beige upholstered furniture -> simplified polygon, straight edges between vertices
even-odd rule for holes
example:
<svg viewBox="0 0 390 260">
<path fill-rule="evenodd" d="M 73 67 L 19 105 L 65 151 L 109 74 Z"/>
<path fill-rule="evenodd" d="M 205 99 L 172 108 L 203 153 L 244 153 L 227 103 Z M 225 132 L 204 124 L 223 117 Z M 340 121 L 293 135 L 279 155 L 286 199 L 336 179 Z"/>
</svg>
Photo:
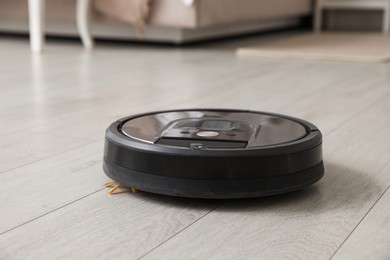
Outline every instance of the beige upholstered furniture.
<svg viewBox="0 0 390 260">
<path fill-rule="evenodd" d="M 91 33 L 95 37 L 118 39 L 146 40 L 151 41 L 167 41 L 179 43 L 191 41 L 245 33 L 268 29 L 280 28 L 298 24 L 301 18 L 312 13 L 312 0 L 239 0 L 194 0 L 192 4 L 186 4 L 181 0 L 151 0 L 151 7 L 143 39 L 137 39 L 133 28 L 128 24 L 113 20 L 92 9 L 92 18 Z M 76 0 L 51 0 L 46 2 L 46 25 L 45 32 L 50 35 L 73 36 L 78 36 L 76 21 Z M 0 31 L 28 33 L 28 9 L 26 0 L 0 0 Z"/>
<path fill-rule="evenodd" d="M 334 10 L 338 9 L 367 10 L 383 10 L 383 33 L 390 33 L 390 0 L 317 0 L 315 10 L 315 17 L 314 30 L 318 32 L 322 30 L 322 16 L 323 10 L 330 9 Z"/>
</svg>

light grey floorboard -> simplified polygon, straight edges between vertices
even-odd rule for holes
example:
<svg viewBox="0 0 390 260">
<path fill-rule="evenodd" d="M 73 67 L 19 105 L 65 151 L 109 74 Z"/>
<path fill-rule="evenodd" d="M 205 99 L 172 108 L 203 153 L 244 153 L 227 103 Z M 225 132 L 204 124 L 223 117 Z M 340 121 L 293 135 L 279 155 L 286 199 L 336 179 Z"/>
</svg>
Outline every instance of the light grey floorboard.
<svg viewBox="0 0 390 260">
<path fill-rule="evenodd" d="M 8 134 L 1 135 L 0 140 L 0 174 L 6 171 L 46 158 L 86 144 L 92 141 L 87 138 L 76 138 L 65 136 L 57 135 L 54 133 L 46 134 L 48 133 L 39 133 L 28 130 L 29 131 L 20 131 Z"/>
<path fill-rule="evenodd" d="M 390 204 L 390 190 L 388 189 L 369 213 L 365 217 L 358 227 L 357 227 L 332 259 L 365 259 L 381 259 L 385 260 L 390 259 Z M 390 173 L 390 167 L 387 167 L 387 172 Z"/>
<path fill-rule="evenodd" d="M 8 109 L 0 109 L 0 117 L 4 125 L 12 125 L 12 128 L 1 128 L 0 133 L 8 133 L 28 127 L 41 130 L 51 126 L 59 132 L 85 136 L 87 131 L 70 132 L 73 126 L 87 125 L 100 114 L 105 124 L 116 117 L 149 110 L 165 108 L 206 106 L 215 107 L 237 107 L 268 110 L 293 100 L 295 96 L 314 92 L 323 87 L 339 84 L 343 80 L 363 74 L 367 69 L 375 73 L 380 67 L 375 68 L 358 65 L 348 66 L 344 64 L 322 64 L 286 62 L 241 60 L 235 57 L 234 48 L 228 49 L 189 48 L 185 49 L 145 47 L 137 47 L 127 48 L 123 46 L 109 47 L 100 47 L 91 53 L 83 52 L 80 46 L 72 44 L 66 48 L 59 44 L 49 45 L 43 56 L 30 56 L 28 49 L 21 48 L 23 44 L 4 41 L 0 53 L 7 65 L 0 79 L 0 88 L 2 92 L 0 104 Z M 287 95 L 274 95 L 287 88 L 294 88 L 296 92 L 291 92 Z M 104 131 L 103 127 L 98 129 L 99 139 Z M 8 48 L 14 48 L 19 51 L 9 52 Z M 90 127 L 89 132 L 97 129 Z"/>
<path fill-rule="evenodd" d="M 324 112 L 320 115 L 337 118 L 337 122 L 343 121 L 350 116 L 345 113 L 337 113 L 341 107 L 352 114 L 376 99 L 379 93 L 386 93 L 387 89 L 386 75 L 382 72 L 381 67 L 375 67 L 369 68 L 372 75 L 368 77 L 363 71 L 368 69 L 364 67 L 351 67 L 341 64 L 337 70 L 328 64 L 317 64 L 313 67 L 306 64 L 274 63 L 268 64 L 274 71 L 262 68 L 259 64 L 250 65 L 245 63 L 241 66 L 237 65 L 243 62 L 232 57 L 229 62 L 235 71 L 216 69 L 216 73 L 221 74 L 217 77 L 203 77 L 185 85 L 178 84 L 176 79 L 170 79 L 164 80 L 162 75 L 157 81 L 164 85 L 155 90 L 154 94 L 150 94 L 157 83 L 150 84 L 143 82 L 141 87 L 133 90 L 137 93 L 145 91 L 143 95 L 134 97 L 131 91 L 134 86 L 124 87 L 120 95 L 112 94 L 109 99 L 113 102 L 106 102 L 96 107 L 65 117 L 52 119 L 50 124 L 42 124 L 32 128 L 36 131 L 43 132 L 54 132 L 72 136 L 101 138 L 107 125 L 117 118 L 126 116 L 130 114 L 159 109 L 191 107 L 228 107 L 275 111 L 298 116 L 304 111 L 296 109 L 310 104 L 324 107 Z M 354 88 L 365 95 L 355 96 L 350 94 Z M 310 114 L 311 109 L 306 109 L 307 120 L 313 118 Z M 337 92 L 334 97 L 326 94 L 333 90 Z M 327 95 L 328 102 L 322 99 Z M 203 62 L 207 65 L 207 59 L 204 58 Z M 128 92 L 122 92 L 129 88 Z M 239 67 L 246 67 L 244 70 Z"/>
<path fill-rule="evenodd" d="M 130 259 L 134 259 L 151 250 L 212 210 L 218 202 L 186 199 L 178 199 L 162 196 L 154 196 L 144 193 L 131 194 L 127 193 L 115 196 L 108 196 L 105 192 L 101 191 L 43 217 L 0 236 L 0 259 L 7 259 Z"/>
<path fill-rule="evenodd" d="M 92 52 L 84 52 L 79 44 L 52 42 L 41 56 L 30 56 L 27 44 L 23 40 L 7 39 L 0 41 L 1 70 L 0 83 L 0 123 L 7 126 L 0 128 L 0 141 L 7 149 L 0 150 L 8 168 L 16 168 L 0 174 L 1 213 L 0 219 L 0 259 L 74 258 L 78 259 L 99 258 L 133 259 L 138 257 L 177 259 L 200 258 L 288 258 L 325 259 L 335 252 L 390 184 L 389 178 L 386 173 L 389 140 L 386 136 L 390 123 L 386 117 L 390 110 L 390 66 L 386 64 L 325 63 L 250 59 L 238 59 L 234 53 L 236 47 L 244 44 L 246 40 L 225 44 L 214 44 L 183 48 L 148 46 L 101 45 Z M 101 169 L 104 129 L 113 121 L 120 117 L 152 110 L 185 107 L 223 107 L 265 110 L 284 113 L 312 121 L 323 131 L 327 174 L 318 185 L 286 196 L 236 201 L 206 201 L 178 199 L 142 193 L 107 196 L 101 185 L 106 179 Z M 17 143 L 30 133 L 35 139 Z M 55 136 L 63 140 L 55 142 Z"/>
<path fill-rule="evenodd" d="M 81 147 L 66 152 L 4 173 L 0 175 L 0 189 L 2 210 L 0 216 L 0 234 L 47 213 L 63 206 L 102 188 L 104 182 L 108 179 L 102 173 L 102 166 L 101 162 L 102 158 L 103 146 L 101 141 Z"/>
</svg>

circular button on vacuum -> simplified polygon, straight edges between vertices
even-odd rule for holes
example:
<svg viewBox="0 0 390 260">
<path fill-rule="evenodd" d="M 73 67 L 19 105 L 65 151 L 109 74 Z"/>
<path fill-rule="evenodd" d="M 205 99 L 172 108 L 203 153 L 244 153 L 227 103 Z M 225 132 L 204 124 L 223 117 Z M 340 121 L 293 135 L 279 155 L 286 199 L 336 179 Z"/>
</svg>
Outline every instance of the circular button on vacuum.
<svg viewBox="0 0 390 260">
<path fill-rule="evenodd" d="M 167 195 L 198 198 L 240 198 L 266 196 L 299 190 L 316 182 L 324 175 L 322 156 L 322 136 L 317 127 L 303 120 L 283 115 L 263 112 L 242 110 L 204 109 L 186 109 L 180 110 L 162 111 L 130 116 L 116 121 L 106 130 L 103 169 L 108 176 L 123 185 L 143 191 Z"/>
<path fill-rule="evenodd" d="M 195 134 L 198 136 L 201 137 L 214 137 L 219 135 L 219 133 L 215 131 L 201 131 Z"/>
</svg>

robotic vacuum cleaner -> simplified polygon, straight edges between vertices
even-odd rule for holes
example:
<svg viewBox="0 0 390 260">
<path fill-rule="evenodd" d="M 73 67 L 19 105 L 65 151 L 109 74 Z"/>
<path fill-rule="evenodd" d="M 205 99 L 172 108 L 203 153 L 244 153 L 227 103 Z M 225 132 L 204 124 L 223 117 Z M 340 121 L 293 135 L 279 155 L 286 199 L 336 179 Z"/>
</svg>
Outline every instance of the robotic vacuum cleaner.
<svg viewBox="0 0 390 260">
<path fill-rule="evenodd" d="M 324 174 L 322 155 L 322 136 L 319 130 L 312 124 L 296 118 L 272 113 L 238 110 L 202 109 L 179 110 L 155 112 L 131 116 L 118 120 L 107 129 L 106 136 L 103 167 L 106 174 L 112 179 L 123 185 L 143 191 L 174 196 L 201 198 L 239 198 L 265 196 L 289 192 L 301 189 L 318 181 Z"/>
</svg>

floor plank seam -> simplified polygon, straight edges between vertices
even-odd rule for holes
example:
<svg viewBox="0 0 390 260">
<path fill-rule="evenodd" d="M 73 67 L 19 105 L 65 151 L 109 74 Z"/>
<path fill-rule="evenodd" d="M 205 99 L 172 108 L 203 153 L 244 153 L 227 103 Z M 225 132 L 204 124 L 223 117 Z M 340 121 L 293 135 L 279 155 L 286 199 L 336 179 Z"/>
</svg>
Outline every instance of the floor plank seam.
<svg viewBox="0 0 390 260">
<path fill-rule="evenodd" d="M 363 111 L 368 109 L 371 107 L 372 107 L 383 99 L 385 99 L 390 95 L 390 91 L 387 91 L 386 93 L 376 100 L 375 100 L 359 110 L 343 122 L 334 127 L 334 128 L 323 134 L 325 137 L 325 135 L 328 136 L 341 127 L 351 121 L 355 118 L 359 116 Z"/>
<path fill-rule="evenodd" d="M 29 132 L 37 134 L 46 134 L 52 136 L 58 137 L 62 137 L 78 139 L 83 139 L 93 141 L 98 141 L 98 139 L 96 138 L 91 138 L 83 136 L 80 136 L 65 134 L 55 132 L 47 133 L 36 130 L 32 130 Z M 103 131 L 102 136 L 104 136 L 104 132 Z M 21 131 L 26 131 L 24 130 L 23 130 Z"/>
<path fill-rule="evenodd" d="M 290 103 L 285 104 L 278 108 L 283 109 L 288 109 L 291 104 L 302 102 L 302 100 L 306 100 L 312 96 L 312 95 L 322 91 L 329 87 L 330 87 L 335 84 L 332 82 L 330 83 L 328 83 L 322 86 L 316 90 L 315 90 L 312 92 L 307 93 L 295 99 Z M 347 79 L 344 79 L 344 81 L 347 81 Z M 357 72 L 355 73 L 360 73 L 358 72 Z"/>
<path fill-rule="evenodd" d="M 197 223 L 211 213 L 226 203 L 221 203 L 205 214 L 199 218 L 179 231 L 168 238 L 160 243 L 156 246 L 151 249 L 138 258 L 136 259 L 139 260 L 143 258 L 161 246 L 184 231 L 193 225 Z"/>
<path fill-rule="evenodd" d="M 93 192 L 79 198 L 68 203 L 43 214 L 27 221 L 16 226 L 5 231 L 1 233 L 0 232 L 0 236 L 10 232 L 14 230 L 30 223 L 34 221 L 50 214 L 66 207 L 72 204 L 82 200 L 94 194 L 106 189 L 106 187 L 103 187 Z"/>
<path fill-rule="evenodd" d="M 337 253 L 342 247 L 345 243 L 351 236 L 354 232 L 364 220 L 371 211 L 375 206 L 388 190 L 390 190 L 390 185 L 389 185 L 370 208 L 369 209 L 357 224 L 352 230 L 349 234 L 343 241 L 340 245 L 331 256 L 329 259 L 330 260 L 334 258 Z"/>
<path fill-rule="evenodd" d="M 0 177 L 1 175 L 9 172 L 26 166 L 42 161 L 52 158 L 71 151 L 81 148 L 85 146 L 93 144 L 99 142 L 96 140 L 93 141 L 89 142 L 79 146 L 74 147 L 68 150 L 63 151 L 49 155 L 43 158 L 38 159 L 34 161 L 21 165 L 18 166 L 4 171 L 0 171 Z"/>
</svg>

